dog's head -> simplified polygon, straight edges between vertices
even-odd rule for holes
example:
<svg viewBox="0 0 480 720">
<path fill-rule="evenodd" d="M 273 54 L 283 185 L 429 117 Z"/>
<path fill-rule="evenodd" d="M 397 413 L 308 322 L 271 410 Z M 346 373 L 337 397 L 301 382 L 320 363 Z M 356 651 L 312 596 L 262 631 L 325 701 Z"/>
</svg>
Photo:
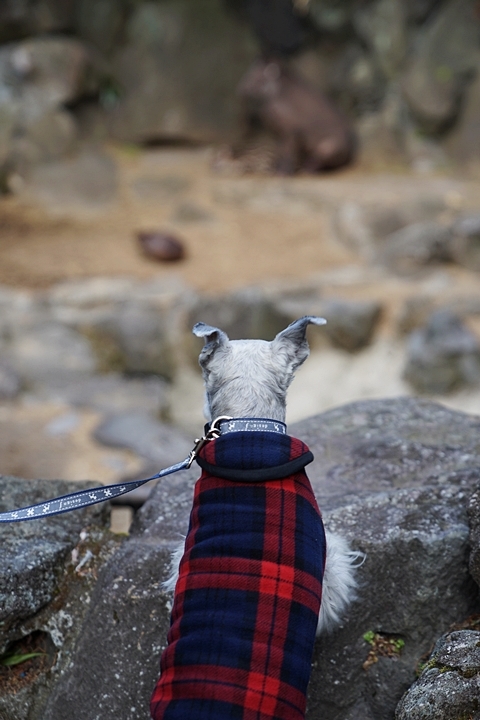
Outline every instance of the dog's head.
<svg viewBox="0 0 480 720">
<path fill-rule="evenodd" d="M 294 377 L 295 370 L 305 361 L 309 354 L 309 348 L 306 336 L 307 324 L 322 325 L 326 323 L 325 319 L 313 316 L 305 316 L 293 322 L 270 342 L 259 340 L 229 340 L 227 334 L 221 330 L 201 322 L 196 324 L 193 329 L 194 335 L 205 338 L 205 344 L 199 356 L 199 362 L 202 369 L 206 391 L 205 416 L 210 420 L 221 415 L 228 415 L 234 417 L 261 417 L 284 421 L 286 408 L 286 393 Z"/>
</svg>

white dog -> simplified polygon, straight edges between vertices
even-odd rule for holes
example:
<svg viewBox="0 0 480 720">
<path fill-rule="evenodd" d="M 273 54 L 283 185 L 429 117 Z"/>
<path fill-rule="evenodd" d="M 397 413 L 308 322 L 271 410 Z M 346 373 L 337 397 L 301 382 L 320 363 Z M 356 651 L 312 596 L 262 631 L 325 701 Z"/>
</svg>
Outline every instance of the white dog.
<svg viewBox="0 0 480 720">
<path fill-rule="evenodd" d="M 199 322 L 192 332 L 206 341 L 199 358 L 206 386 L 206 414 L 211 422 L 209 434 L 198 443 L 195 457 L 203 472 L 196 484 L 187 538 L 174 556 L 177 569 L 166 585 L 175 590 L 170 629 L 160 663 L 161 673 L 150 700 L 152 720 L 224 720 L 228 718 L 255 718 L 259 720 L 305 720 L 307 690 L 316 633 L 329 630 L 338 623 L 355 590 L 354 567 L 360 555 L 351 551 L 343 538 L 326 532 L 305 468 L 314 457 L 302 440 L 288 436 L 285 424 L 286 394 L 295 372 L 309 354 L 306 332 L 307 324 L 324 325 L 325 319 L 309 316 L 293 322 L 271 342 L 256 340 L 231 341 L 223 331 Z"/>
<path fill-rule="evenodd" d="M 286 395 L 297 368 L 307 359 L 310 352 L 305 332 L 308 324 L 322 325 L 326 323 L 325 319 L 312 316 L 306 316 L 292 323 L 271 342 L 260 340 L 230 340 L 223 330 L 198 322 L 193 329 L 194 335 L 205 339 L 205 344 L 199 358 L 205 383 L 206 397 L 204 412 L 208 421 L 221 416 L 230 416 L 236 418 L 266 418 L 284 422 L 286 413 Z M 364 560 L 363 553 L 351 550 L 344 538 L 325 529 L 327 552 L 323 579 L 322 600 L 317 629 L 317 634 L 331 631 L 338 625 L 348 605 L 355 596 L 356 581 L 354 576 L 355 570 Z M 183 540 L 172 556 L 172 574 L 165 584 L 166 590 L 173 591 L 178 577 L 178 566 L 184 551 Z"/>
</svg>

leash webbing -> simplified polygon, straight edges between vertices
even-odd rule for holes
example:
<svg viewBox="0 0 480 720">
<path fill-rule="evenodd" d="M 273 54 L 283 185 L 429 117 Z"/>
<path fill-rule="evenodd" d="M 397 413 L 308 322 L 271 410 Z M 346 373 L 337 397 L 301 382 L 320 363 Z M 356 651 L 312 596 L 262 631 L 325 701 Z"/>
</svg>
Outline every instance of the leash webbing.
<svg viewBox="0 0 480 720">
<path fill-rule="evenodd" d="M 182 461 L 163 470 L 149 478 L 104 486 L 97 487 L 72 493 L 43 502 L 9 511 L 0 513 L 0 523 L 8 523 L 32 520 L 51 516 L 79 509 L 102 502 L 111 500 L 135 489 L 152 480 L 161 478 L 184 469 L 190 468 L 198 453 L 205 443 L 217 438 L 224 432 L 259 431 L 275 432 L 285 434 L 287 429 L 284 423 L 268 419 L 258 418 L 241 418 L 235 419 L 229 416 L 219 416 L 206 428 L 204 437 L 195 440 L 195 445 L 188 457 Z"/>
<path fill-rule="evenodd" d="M 164 477 L 188 467 L 191 462 L 190 456 L 184 460 L 163 470 L 149 478 L 93 488 L 76 492 L 47 501 L 7 512 L 0 513 L 0 523 L 9 523 L 42 518 L 75 510 L 109 500 L 127 493 L 152 480 Z"/>
</svg>

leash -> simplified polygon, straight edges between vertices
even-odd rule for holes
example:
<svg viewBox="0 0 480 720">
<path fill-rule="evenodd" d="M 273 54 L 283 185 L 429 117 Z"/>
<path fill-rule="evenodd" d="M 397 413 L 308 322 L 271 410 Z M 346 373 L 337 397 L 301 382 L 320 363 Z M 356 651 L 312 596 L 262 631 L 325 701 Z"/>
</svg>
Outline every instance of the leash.
<svg viewBox="0 0 480 720">
<path fill-rule="evenodd" d="M 267 419 L 245 418 L 234 419 L 229 416 L 218 416 L 206 429 L 203 437 L 195 440 L 194 446 L 188 457 L 182 461 L 162 470 L 149 478 L 93 488 L 72 493 L 40 503 L 16 509 L 12 511 L 0 513 L 0 523 L 11 523 L 32 520 L 56 515 L 79 509 L 110 500 L 132 491 L 150 481 L 190 468 L 204 444 L 228 432 L 255 431 L 268 431 L 286 433 L 286 427 L 284 423 Z"/>
<path fill-rule="evenodd" d="M 227 416 L 220 416 L 213 421 L 203 437 L 195 440 L 195 444 L 189 455 L 184 460 L 169 467 L 146 479 L 131 481 L 93 488 L 72 493 L 40 503 L 16 509 L 12 511 L 0 513 L 0 523 L 8 523 L 32 520 L 56 515 L 83 508 L 121 496 L 139 487 L 152 480 L 158 479 L 185 469 L 190 468 L 198 453 L 205 443 L 216 438 L 221 434 L 220 423 L 232 419 Z"/>
</svg>

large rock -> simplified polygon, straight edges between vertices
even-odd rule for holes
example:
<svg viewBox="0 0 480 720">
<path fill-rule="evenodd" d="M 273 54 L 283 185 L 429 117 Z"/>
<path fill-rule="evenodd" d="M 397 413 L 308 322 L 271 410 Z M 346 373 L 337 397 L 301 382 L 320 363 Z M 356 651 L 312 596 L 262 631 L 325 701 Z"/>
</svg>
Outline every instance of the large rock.
<svg viewBox="0 0 480 720">
<path fill-rule="evenodd" d="M 55 683 L 68 665 L 70 656 L 87 610 L 98 570 L 119 543 L 107 532 L 105 525 L 108 515 L 106 505 L 87 509 L 46 519 L 0 526 L 0 653 L 1 657 L 39 651 L 43 654 L 7 669 L 0 665 L 0 717 L 4 720 L 25 720 L 29 717 L 40 718 L 47 699 Z M 93 483 L 74 483 L 62 481 L 26 481 L 19 478 L 0 477 L 0 512 L 93 486 Z"/>
<path fill-rule="evenodd" d="M 71 30 L 73 24 L 75 0 L 8 0 L 0 5 L 0 43 L 24 38 L 24 36 Z"/>
<path fill-rule="evenodd" d="M 326 318 L 325 336 L 330 342 L 333 347 L 340 348 L 349 352 L 355 352 L 369 345 L 373 337 L 381 315 L 382 308 L 381 304 L 375 301 L 351 301 L 340 298 L 322 298 L 313 294 L 309 297 L 298 299 L 280 299 L 277 303 L 277 307 L 290 322 L 304 315 L 313 314 Z M 312 341 L 313 348 L 317 344 L 323 344 L 323 340 L 317 338 Z"/>
<path fill-rule="evenodd" d="M 64 107 L 68 103 L 72 103 L 98 88 L 98 71 L 94 66 L 92 55 L 82 43 L 72 37 L 51 37 L 33 38 L 3 46 L 0 50 L 0 161 L 6 174 L 19 170 L 23 175 L 33 163 L 53 160 L 72 150 L 75 144 L 77 132 L 73 115 Z"/>
<path fill-rule="evenodd" d="M 232 138 L 238 129 L 238 104 L 235 93 L 236 86 L 255 55 L 255 46 L 247 28 L 239 24 L 235 18 L 227 13 L 220 0 L 202 0 L 192 3 L 187 0 L 170 0 L 161 3 L 145 2 L 137 5 L 126 26 L 127 43 L 116 54 L 114 61 L 114 73 L 121 89 L 120 101 L 114 111 L 112 127 L 115 137 L 130 141 L 147 141 L 170 138 L 206 141 Z"/>
<path fill-rule="evenodd" d="M 480 588 L 480 485 L 472 495 L 469 502 L 468 511 L 470 526 L 470 542 L 471 550 L 469 562 L 470 573 Z"/>
<path fill-rule="evenodd" d="M 404 59 L 407 48 L 407 18 L 404 0 L 377 0 L 373 3 L 359 4 L 353 16 L 353 20 L 357 33 L 369 47 L 373 56 L 387 79 L 395 77 Z"/>
<path fill-rule="evenodd" d="M 380 253 L 380 259 L 388 268 L 399 274 L 412 274 L 430 265 L 450 260 L 452 256 L 451 250 L 452 236 L 450 229 L 435 222 L 418 222 L 400 229 L 387 236 Z"/>
<path fill-rule="evenodd" d="M 477 170 L 480 162 L 480 73 L 476 78 L 469 86 L 461 108 L 458 120 L 455 126 L 449 134 L 444 143 L 445 152 L 458 164 L 465 164 L 475 166 Z"/>
<path fill-rule="evenodd" d="M 480 382 L 480 343 L 473 333 L 465 326 L 457 315 L 445 309 L 433 312 L 425 326 L 413 332 L 410 336 L 407 348 L 407 359 L 404 376 L 419 392 L 438 394 L 446 393 L 459 387 L 477 384 Z"/>
<path fill-rule="evenodd" d="M 473 270 L 480 271 L 480 213 L 474 214 L 466 215 L 458 220 L 453 227 L 454 240 L 452 248 L 453 259 L 461 265 Z M 479 129 L 480 127 L 480 114 L 479 116 Z"/>
<path fill-rule="evenodd" d="M 422 401 L 405 399 L 356 403 L 307 420 L 292 427 L 290 432 L 308 442 L 316 457 L 308 470 L 328 527 L 345 535 L 354 547 L 366 551 L 368 559 L 358 572 L 359 592 L 342 625 L 334 634 L 316 643 L 307 718 L 331 720 L 393 720 L 395 706 L 415 678 L 415 666 L 441 632 L 478 609 L 476 588 L 468 572 L 468 526 L 466 508 L 469 495 L 480 479 L 480 420 Z M 168 554 L 186 531 L 197 469 L 163 480 L 137 515 L 130 538 L 102 571 L 71 665 L 51 695 L 44 720 L 60 720 L 73 714 L 77 720 L 136 720 L 148 717 L 148 701 L 158 673 L 158 660 L 168 628 L 169 600 L 159 584 L 166 577 Z"/>
<path fill-rule="evenodd" d="M 154 279 L 148 282 L 140 282 L 128 279 L 97 278 L 85 281 L 66 283 L 53 288 L 48 298 L 50 311 L 56 320 L 82 333 L 89 340 L 101 369 L 105 371 L 120 371 L 152 373 L 171 378 L 183 352 L 182 341 L 189 311 L 195 301 L 195 295 L 176 278 Z"/>
<path fill-rule="evenodd" d="M 408 104 L 418 123 L 426 132 L 437 132 L 446 128 L 457 116 L 465 87 L 478 65 L 478 49 L 479 33 L 474 4 L 469 0 L 449 0 L 432 19 L 426 30 L 419 38 L 409 66 L 403 79 L 403 91 Z"/>
<path fill-rule="evenodd" d="M 472 630 L 461 630 L 444 635 L 437 643 L 419 678 L 402 699 L 397 708 L 395 716 L 396 720 L 459 720 L 459 718 L 477 718 L 480 705 L 480 633 Z"/>
</svg>

